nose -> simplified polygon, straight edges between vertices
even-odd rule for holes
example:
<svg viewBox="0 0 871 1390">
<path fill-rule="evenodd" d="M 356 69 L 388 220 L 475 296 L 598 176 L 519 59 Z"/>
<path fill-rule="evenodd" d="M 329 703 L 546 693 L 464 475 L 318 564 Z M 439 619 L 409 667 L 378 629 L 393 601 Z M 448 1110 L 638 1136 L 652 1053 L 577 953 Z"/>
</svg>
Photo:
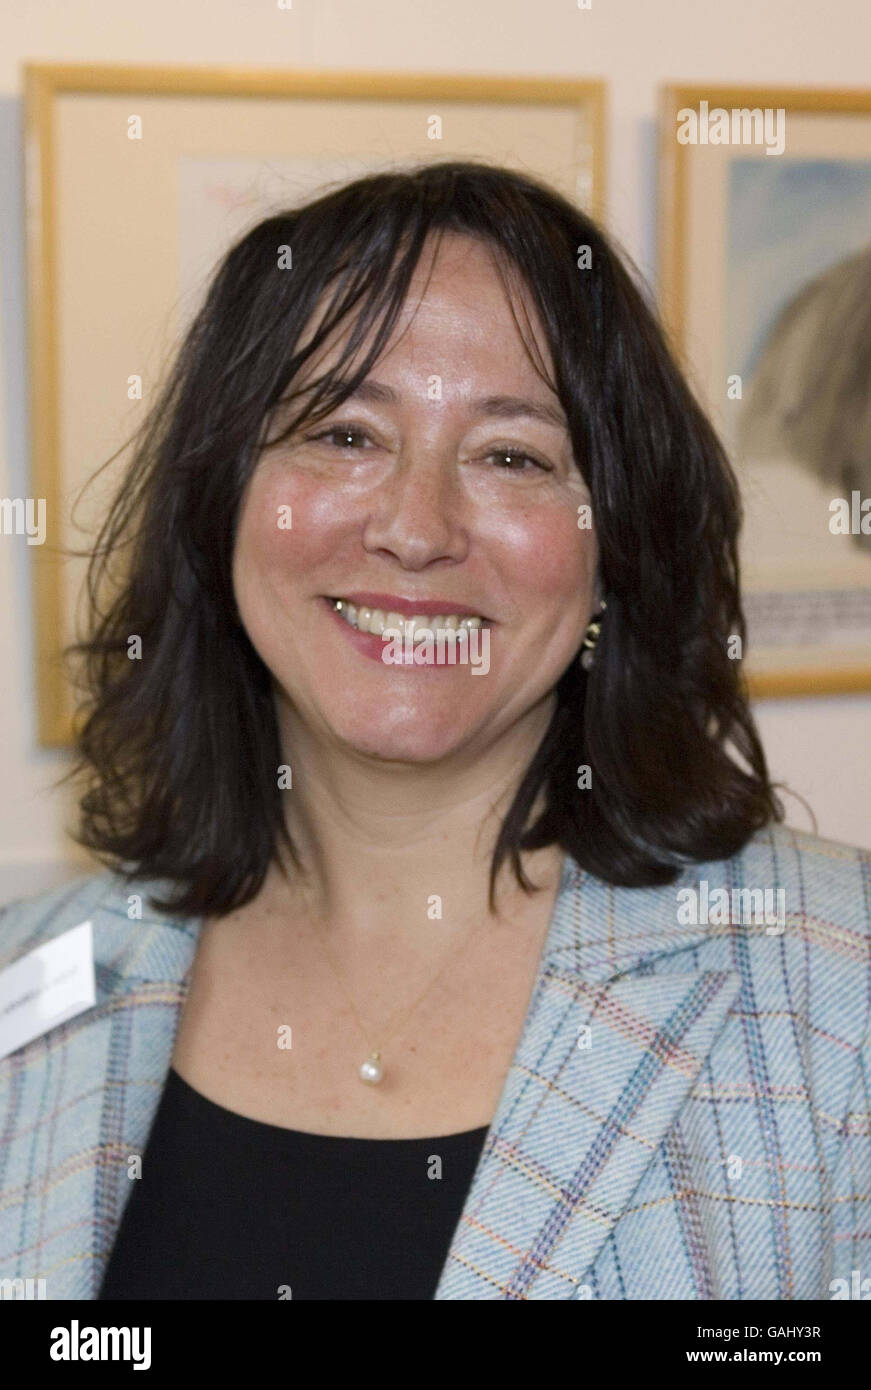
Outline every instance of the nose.
<svg viewBox="0 0 871 1390">
<path fill-rule="evenodd" d="M 363 542 L 367 550 L 392 554 L 406 569 L 417 570 L 439 559 L 463 560 L 468 548 L 468 535 L 464 517 L 461 485 L 455 469 L 444 452 L 424 454 L 419 450 L 402 454 L 378 490 L 364 529 Z"/>
</svg>

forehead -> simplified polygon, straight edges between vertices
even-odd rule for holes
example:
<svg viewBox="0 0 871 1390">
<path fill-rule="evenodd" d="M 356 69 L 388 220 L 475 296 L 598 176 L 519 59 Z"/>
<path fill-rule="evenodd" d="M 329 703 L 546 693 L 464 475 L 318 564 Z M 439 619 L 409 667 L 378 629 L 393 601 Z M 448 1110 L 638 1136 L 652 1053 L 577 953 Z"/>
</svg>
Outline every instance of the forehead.
<svg viewBox="0 0 871 1390">
<path fill-rule="evenodd" d="M 528 383 L 543 371 L 550 382 L 553 378 L 552 360 L 541 321 L 528 286 L 513 263 L 497 262 L 493 249 L 476 238 L 448 232 L 437 239 L 431 235 L 423 247 L 388 342 L 379 358 L 379 373 L 390 365 L 414 359 L 422 371 L 472 370 L 504 382 L 506 375 Z M 353 313 L 344 320 L 301 372 L 296 385 L 331 368 L 339 359 L 355 324 Z M 300 337 L 301 348 L 310 343 L 330 302 L 326 291 Z M 374 338 L 376 323 L 344 369 L 349 372 L 362 361 Z"/>
</svg>

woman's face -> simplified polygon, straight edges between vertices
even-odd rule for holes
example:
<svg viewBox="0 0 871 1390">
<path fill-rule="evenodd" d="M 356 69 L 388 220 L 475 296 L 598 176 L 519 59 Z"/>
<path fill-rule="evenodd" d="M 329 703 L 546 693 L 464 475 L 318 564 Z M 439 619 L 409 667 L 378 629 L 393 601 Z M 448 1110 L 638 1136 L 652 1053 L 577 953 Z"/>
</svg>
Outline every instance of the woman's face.
<svg viewBox="0 0 871 1390">
<path fill-rule="evenodd" d="M 559 399 L 534 370 L 518 331 L 500 277 L 480 243 L 454 234 L 444 237 L 427 286 L 431 243 L 420 260 L 393 337 L 358 395 L 348 399 L 327 418 L 262 451 L 241 504 L 232 574 L 240 616 L 252 643 L 274 677 L 281 721 L 376 758 L 423 763 L 484 749 L 547 700 L 558 678 L 577 653 L 592 609 L 597 550 L 594 530 L 578 528 L 578 507 L 590 499 L 575 462 Z M 448 620 L 434 625 L 433 661 L 386 664 L 383 639 L 357 631 L 334 610 L 332 600 L 355 600 L 359 608 Z M 437 630 L 470 613 L 487 621 L 467 660 L 448 664 L 446 639 L 438 662 Z M 341 337 L 307 365 L 304 382 L 325 370 L 340 355 Z M 529 305 L 526 310 L 549 373 L 552 365 L 539 321 Z M 284 427 L 279 415 L 270 426 L 270 440 Z"/>
</svg>

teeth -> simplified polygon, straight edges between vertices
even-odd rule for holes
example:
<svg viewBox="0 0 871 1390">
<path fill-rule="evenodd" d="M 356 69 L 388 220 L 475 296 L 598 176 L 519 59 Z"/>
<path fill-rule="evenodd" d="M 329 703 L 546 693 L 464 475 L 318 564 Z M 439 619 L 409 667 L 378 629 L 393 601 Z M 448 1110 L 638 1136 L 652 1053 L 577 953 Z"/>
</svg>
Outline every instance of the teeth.
<svg viewBox="0 0 871 1390">
<path fill-rule="evenodd" d="M 484 621 L 481 616 L 438 615 L 430 616 L 422 614 L 406 618 L 395 612 L 386 613 L 380 609 L 370 609 L 364 606 L 358 608 L 347 600 L 333 599 L 333 608 L 353 627 L 360 631 L 381 635 L 386 628 L 398 630 L 413 641 L 418 633 L 425 629 L 435 634 L 440 630 L 455 631 L 461 629 L 482 628 Z"/>
<path fill-rule="evenodd" d="M 415 615 L 406 619 L 404 624 L 406 638 L 413 641 L 416 633 L 420 633 L 421 629 L 426 629 L 432 632 L 434 624 L 431 624 L 430 620 L 427 615 Z"/>
</svg>

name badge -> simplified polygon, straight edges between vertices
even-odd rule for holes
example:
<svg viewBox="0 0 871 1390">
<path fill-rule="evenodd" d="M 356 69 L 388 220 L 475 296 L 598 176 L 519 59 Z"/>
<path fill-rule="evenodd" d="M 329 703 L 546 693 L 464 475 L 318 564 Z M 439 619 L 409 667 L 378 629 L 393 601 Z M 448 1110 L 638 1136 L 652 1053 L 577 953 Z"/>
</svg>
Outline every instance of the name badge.
<svg viewBox="0 0 871 1390">
<path fill-rule="evenodd" d="M 92 924 L 89 919 L 35 949 L 0 972 L 0 1058 L 5 1057 L 46 1032 L 96 1004 Z"/>
</svg>

